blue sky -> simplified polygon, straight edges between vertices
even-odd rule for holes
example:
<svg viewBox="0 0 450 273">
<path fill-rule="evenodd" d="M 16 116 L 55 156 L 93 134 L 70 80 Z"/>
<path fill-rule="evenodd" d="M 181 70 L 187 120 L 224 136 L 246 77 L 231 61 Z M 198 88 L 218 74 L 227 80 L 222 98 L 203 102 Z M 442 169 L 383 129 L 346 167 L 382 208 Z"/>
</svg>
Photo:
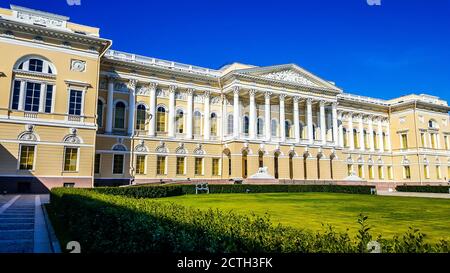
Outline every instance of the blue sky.
<svg viewBox="0 0 450 273">
<path fill-rule="evenodd" d="M 287 63 L 295 63 L 327 80 L 333 81 L 346 92 L 387 99 L 410 93 L 426 93 L 450 100 L 450 0 L 381 0 L 381 6 L 369 6 L 365 0 L 295 0 L 250 1 L 240 0 L 140 1 L 136 0 L 118 1 L 81 0 L 81 6 L 69 6 L 66 0 L 17 0 L 0 2 L 0 6 L 5 7 L 14 4 L 69 16 L 73 22 L 100 27 L 102 37 L 114 40 L 113 49 L 217 69 L 227 63 L 238 62 L 262 66 Z"/>
</svg>

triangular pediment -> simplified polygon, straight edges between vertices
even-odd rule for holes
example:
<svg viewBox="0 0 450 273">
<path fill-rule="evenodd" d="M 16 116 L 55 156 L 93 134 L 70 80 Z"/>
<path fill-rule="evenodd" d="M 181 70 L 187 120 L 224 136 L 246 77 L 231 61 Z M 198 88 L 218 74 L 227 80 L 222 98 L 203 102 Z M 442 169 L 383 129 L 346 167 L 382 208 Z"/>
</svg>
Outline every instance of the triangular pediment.
<svg viewBox="0 0 450 273">
<path fill-rule="evenodd" d="M 297 72 L 296 71 L 287 69 L 288 70 L 283 70 L 275 72 L 259 75 L 264 78 L 282 81 L 288 82 L 305 85 L 315 87 L 321 87 L 316 83 Z"/>
</svg>

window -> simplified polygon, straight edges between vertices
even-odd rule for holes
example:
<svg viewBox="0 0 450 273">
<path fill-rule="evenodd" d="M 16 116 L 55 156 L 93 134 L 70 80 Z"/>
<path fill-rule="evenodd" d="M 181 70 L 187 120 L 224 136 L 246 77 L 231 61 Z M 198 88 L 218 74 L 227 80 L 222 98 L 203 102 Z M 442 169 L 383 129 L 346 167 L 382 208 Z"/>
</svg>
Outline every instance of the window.
<svg viewBox="0 0 450 273">
<path fill-rule="evenodd" d="M 278 124 L 276 120 L 275 119 L 271 121 L 271 134 L 273 137 L 277 137 L 278 135 Z"/>
<path fill-rule="evenodd" d="M 28 71 L 33 72 L 50 74 L 54 74 L 55 70 L 52 64 L 48 61 L 34 57 L 29 57 L 24 60 L 22 59 L 20 63 L 16 64 L 15 68 L 19 70 Z"/>
<path fill-rule="evenodd" d="M 374 149 L 377 150 L 379 149 L 379 144 L 377 140 L 377 134 L 374 130 L 373 133 L 373 137 Z"/>
<path fill-rule="evenodd" d="M 258 118 L 257 123 L 257 135 L 260 136 L 264 134 L 263 132 L 264 128 L 264 122 L 262 118 Z"/>
<path fill-rule="evenodd" d="M 123 174 L 124 164 L 124 155 L 120 154 L 114 154 L 113 159 L 113 174 Z"/>
<path fill-rule="evenodd" d="M 428 165 L 424 165 L 424 175 L 425 179 L 429 179 L 430 178 L 429 171 L 429 167 Z"/>
<path fill-rule="evenodd" d="M 408 149 L 408 140 L 406 132 L 405 134 L 401 134 L 401 148 L 404 149 Z"/>
<path fill-rule="evenodd" d="M 98 100 L 97 105 L 97 123 L 99 128 L 103 127 L 103 112 L 104 104 L 102 100 Z"/>
<path fill-rule="evenodd" d="M 444 137 L 445 147 L 446 150 L 449 150 L 450 147 L 449 136 L 445 135 Z"/>
<path fill-rule="evenodd" d="M 392 166 L 388 166 L 387 169 L 388 174 L 388 178 L 389 180 L 393 180 L 394 179 L 393 174 L 393 170 Z"/>
<path fill-rule="evenodd" d="M 364 143 L 364 147 L 367 149 L 369 146 L 369 135 L 365 129 L 363 132 Z"/>
<path fill-rule="evenodd" d="M 426 148 L 425 135 L 425 133 L 421 133 L 420 136 L 421 140 L 421 144 L 423 148 Z"/>
<path fill-rule="evenodd" d="M 43 72 L 43 66 L 44 62 L 42 60 L 36 59 L 30 59 L 29 62 L 29 66 L 28 71 L 37 72 Z"/>
<path fill-rule="evenodd" d="M 48 85 L 46 86 L 45 103 L 45 107 L 44 112 L 47 113 L 51 113 L 52 111 L 53 93 L 54 86 L 52 85 Z"/>
<path fill-rule="evenodd" d="M 74 90 L 70 90 L 69 112 L 69 116 L 70 115 L 80 116 L 82 112 L 82 97 L 83 93 L 82 91 Z"/>
<path fill-rule="evenodd" d="M 431 136 L 431 145 L 432 149 L 437 149 L 437 134 L 433 133 L 429 136 Z"/>
<path fill-rule="evenodd" d="M 344 147 L 349 147 L 349 142 L 348 133 L 346 128 L 344 128 L 343 131 L 343 138 L 344 144 L 343 142 Z"/>
<path fill-rule="evenodd" d="M 410 166 L 403 166 L 403 169 L 404 179 L 411 179 L 411 173 Z"/>
<path fill-rule="evenodd" d="M 364 176 L 363 165 L 358 165 L 358 175 L 360 178 L 364 178 Z"/>
<path fill-rule="evenodd" d="M 300 138 L 302 139 L 306 139 L 306 134 L 305 136 L 306 131 L 303 123 L 301 122 L 299 123 L 300 133 Z"/>
<path fill-rule="evenodd" d="M 438 125 L 436 121 L 432 119 L 430 120 L 429 120 L 428 124 L 430 129 L 431 128 L 437 129 L 438 127 Z"/>
<path fill-rule="evenodd" d="M 348 176 L 354 175 L 353 174 L 353 165 L 352 164 L 348 164 L 347 167 L 347 172 Z"/>
<path fill-rule="evenodd" d="M 374 168 L 372 165 L 369 165 L 369 178 L 370 180 L 374 180 L 375 179 Z"/>
<path fill-rule="evenodd" d="M 33 170 L 34 168 L 35 147 L 35 146 L 22 145 L 21 147 L 20 156 L 20 160 L 19 169 L 22 170 Z"/>
<path fill-rule="evenodd" d="M 166 156 L 157 156 L 157 175 L 165 175 L 166 173 Z"/>
<path fill-rule="evenodd" d="M 285 122 L 285 135 L 287 138 L 291 138 L 292 137 L 291 132 L 292 127 L 291 126 L 291 122 L 287 120 Z"/>
<path fill-rule="evenodd" d="M 201 135 L 201 116 L 202 116 L 200 112 L 199 111 L 195 111 L 194 114 L 194 119 L 193 121 L 194 129 L 193 131 L 194 135 Z"/>
<path fill-rule="evenodd" d="M 244 116 L 243 121 L 243 133 L 245 134 L 249 134 L 249 118 L 248 116 Z"/>
<path fill-rule="evenodd" d="M 195 175 L 203 175 L 203 158 L 195 158 Z"/>
<path fill-rule="evenodd" d="M 141 175 L 145 174 L 145 168 L 146 156 L 144 155 L 137 155 L 136 158 L 136 173 L 137 175 Z"/>
<path fill-rule="evenodd" d="M 19 110 L 20 92 L 21 86 L 21 82 L 16 80 L 15 82 L 14 80 L 13 92 L 12 103 L 11 108 L 15 110 Z"/>
<path fill-rule="evenodd" d="M 28 82 L 26 85 L 25 109 L 25 111 L 37 112 L 39 111 L 40 101 L 41 88 L 41 84 Z"/>
<path fill-rule="evenodd" d="M 293 171 L 294 173 L 293 166 L 293 159 L 294 155 L 292 152 L 289 156 L 289 176 L 292 181 L 294 175 Z"/>
<path fill-rule="evenodd" d="M 279 153 L 275 153 L 274 158 L 274 175 L 275 179 L 278 179 L 279 177 Z"/>
<path fill-rule="evenodd" d="M 115 108 L 115 120 L 114 127 L 118 129 L 124 129 L 125 127 L 125 109 L 126 107 L 124 103 L 122 102 L 117 102 Z"/>
<path fill-rule="evenodd" d="M 177 157 L 177 163 L 176 167 L 177 171 L 177 175 L 184 175 L 186 173 L 185 170 L 185 157 Z"/>
<path fill-rule="evenodd" d="M 74 188 L 75 187 L 75 183 L 63 183 L 63 187 L 66 188 Z"/>
<path fill-rule="evenodd" d="M 356 129 L 353 130 L 354 147 L 354 148 L 359 149 L 360 147 L 360 145 L 358 133 Z"/>
<path fill-rule="evenodd" d="M 138 105 L 136 113 L 136 130 L 145 130 L 146 118 L 146 109 L 145 105 L 139 104 L 141 105 Z"/>
<path fill-rule="evenodd" d="M 263 160 L 264 156 L 264 152 L 263 151 L 259 151 L 258 157 L 259 167 L 259 168 L 263 168 L 264 166 L 264 158 Z"/>
<path fill-rule="evenodd" d="M 101 160 L 101 154 L 96 154 L 95 156 L 94 169 L 94 173 L 96 174 L 100 174 Z"/>
<path fill-rule="evenodd" d="M 66 172 L 75 172 L 77 171 L 78 153 L 78 148 L 67 148 L 69 147 L 65 148 L 64 170 Z"/>
<path fill-rule="evenodd" d="M 183 110 L 179 109 L 176 114 L 176 132 L 181 134 L 184 133 L 184 114 Z"/>
<path fill-rule="evenodd" d="M 212 136 L 217 136 L 217 114 L 213 113 L 211 115 L 210 123 L 211 122 L 210 126 L 211 130 L 210 132 Z"/>
<path fill-rule="evenodd" d="M 383 146 L 384 150 L 387 151 L 389 150 L 388 143 L 388 138 L 387 140 L 388 136 L 387 137 L 386 133 L 383 132 L 382 134 Z"/>
<path fill-rule="evenodd" d="M 383 166 L 378 166 L 378 176 L 379 180 L 383 180 L 384 178 L 384 171 Z"/>
<path fill-rule="evenodd" d="M 157 132 L 165 132 L 166 130 L 166 110 L 163 106 L 159 106 L 157 109 L 157 121 L 156 119 Z"/>
<path fill-rule="evenodd" d="M 219 176 L 220 174 L 220 159 L 216 158 L 213 158 L 212 161 L 212 175 L 215 176 Z"/>
<path fill-rule="evenodd" d="M 231 176 L 232 174 L 232 162 L 231 155 L 228 155 L 228 175 Z"/>
<path fill-rule="evenodd" d="M 436 166 L 436 175 L 437 179 L 442 179 L 441 171 L 441 167 L 440 166 Z"/>
<path fill-rule="evenodd" d="M 232 135 L 233 134 L 234 126 L 234 119 L 233 115 L 229 114 L 231 115 L 228 115 L 227 120 L 227 131 L 228 135 Z"/>
</svg>

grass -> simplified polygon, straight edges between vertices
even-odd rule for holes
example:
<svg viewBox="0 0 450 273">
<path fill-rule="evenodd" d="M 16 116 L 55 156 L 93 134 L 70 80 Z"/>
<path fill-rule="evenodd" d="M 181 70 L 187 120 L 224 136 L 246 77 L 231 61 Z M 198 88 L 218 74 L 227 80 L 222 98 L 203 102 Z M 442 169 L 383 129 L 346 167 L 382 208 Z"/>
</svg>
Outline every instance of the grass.
<svg viewBox="0 0 450 273">
<path fill-rule="evenodd" d="M 394 235 L 404 234 L 410 227 L 417 228 L 427 235 L 426 242 L 436 242 L 442 239 L 450 240 L 450 200 L 446 199 L 413 198 L 409 197 L 392 197 L 327 193 L 275 193 L 273 194 L 227 194 L 189 195 L 157 199 L 160 202 L 173 202 L 178 204 L 202 209 L 215 208 L 225 210 L 232 210 L 238 213 L 255 213 L 260 215 L 269 214 L 273 222 L 292 226 L 303 229 L 317 230 L 323 230 L 323 225 L 331 224 L 339 231 L 349 230 L 354 236 L 359 226 L 356 221 L 360 213 L 367 215 L 374 235 L 382 234 L 384 238 L 390 238 Z"/>
</svg>

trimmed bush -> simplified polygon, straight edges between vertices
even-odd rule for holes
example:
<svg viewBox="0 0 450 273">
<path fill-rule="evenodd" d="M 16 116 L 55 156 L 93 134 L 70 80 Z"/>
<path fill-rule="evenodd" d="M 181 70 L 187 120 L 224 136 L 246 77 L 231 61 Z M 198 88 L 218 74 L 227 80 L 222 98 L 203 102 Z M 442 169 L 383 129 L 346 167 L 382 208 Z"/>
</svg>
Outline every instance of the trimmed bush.
<svg viewBox="0 0 450 273">
<path fill-rule="evenodd" d="M 210 193 L 213 194 L 236 193 L 270 193 L 289 192 L 293 193 L 304 192 L 321 192 L 342 193 L 365 194 L 371 194 L 371 190 L 376 187 L 370 186 L 354 186 L 332 185 L 209 185 Z M 101 193 L 131 197 L 136 198 L 157 198 L 175 196 L 186 194 L 195 194 L 195 185 L 149 185 L 147 186 L 139 186 L 116 188 L 95 188 L 94 191 Z"/>
<path fill-rule="evenodd" d="M 450 186 L 428 186 L 430 185 L 424 186 L 411 186 L 404 185 L 400 186 L 397 186 L 396 189 L 397 191 L 402 192 L 413 192 L 432 193 L 449 193 L 450 189 Z"/>
<path fill-rule="evenodd" d="M 313 252 L 328 253 L 345 253 L 368 252 L 366 245 L 372 238 L 366 217 L 361 215 L 358 221 L 362 227 L 355 238 L 351 238 L 348 233 L 338 233 L 331 226 L 319 233 L 272 224 L 268 216 L 243 215 L 217 210 L 202 210 L 145 199 L 140 199 L 103 194 L 92 190 L 59 188 L 52 190 L 50 210 L 61 228 L 68 233 L 71 240 L 80 242 L 83 253 L 222 253 L 309 253 Z M 424 235 L 414 229 L 401 237 L 396 237 L 392 240 L 377 238 L 382 244 L 382 252 L 448 252 L 448 242 L 442 241 L 434 246 L 423 242 Z"/>
</svg>

